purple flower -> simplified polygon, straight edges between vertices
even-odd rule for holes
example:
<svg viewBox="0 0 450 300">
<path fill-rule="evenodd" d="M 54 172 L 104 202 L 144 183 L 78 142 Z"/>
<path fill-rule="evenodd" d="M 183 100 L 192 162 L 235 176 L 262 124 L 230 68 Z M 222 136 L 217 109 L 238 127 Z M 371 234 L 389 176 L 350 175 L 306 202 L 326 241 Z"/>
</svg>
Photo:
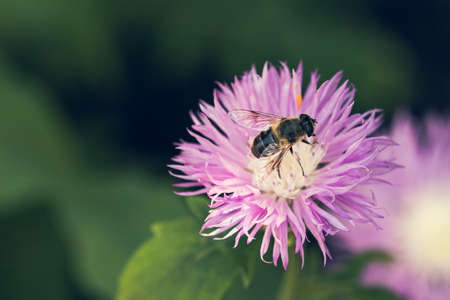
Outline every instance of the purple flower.
<svg viewBox="0 0 450 300">
<path fill-rule="evenodd" d="M 385 207 L 390 217 L 382 222 L 383 231 L 375 231 L 363 226 L 356 228 L 354 232 L 339 235 L 348 244 L 349 248 L 356 252 L 372 249 L 382 249 L 393 257 L 393 263 L 378 263 L 370 265 L 363 275 L 363 281 L 368 284 L 384 285 L 407 299 L 450 299 L 450 158 L 449 154 L 450 144 L 450 120 L 444 121 L 431 117 L 423 124 L 415 125 L 410 116 L 403 115 L 398 117 L 394 123 L 392 136 L 401 145 L 392 149 L 390 155 L 396 156 L 405 167 L 389 174 L 387 178 L 392 182 L 395 189 L 380 189 L 380 204 Z"/>
<path fill-rule="evenodd" d="M 355 222 L 372 223 L 382 216 L 377 213 L 373 192 L 369 189 L 360 189 L 361 186 L 370 186 L 381 181 L 378 177 L 392 170 L 396 165 L 388 160 L 379 160 L 379 154 L 394 143 L 388 136 L 368 137 L 382 124 L 378 109 L 361 114 L 351 114 L 355 91 L 346 81 L 340 85 L 341 71 L 318 88 L 319 75 L 312 73 L 310 82 L 303 95 L 302 82 L 302 65 L 291 71 L 284 63 L 279 70 L 266 63 L 260 76 L 254 68 L 235 80 L 230 86 L 219 84 L 220 89 L 214 91 L 214 105 L 201 101 L 199 114 L 190 113 L 194 124 L 187 131 L 195 138 L 196 143 L 182 141 L 176 146 L 182 153 L 173 159 L 176 163 L 168 166 L 178 171 L 171 175 L 188 181 L 175 186 L 198 189 L 179 193 L 186 196 L 206 193 L 211 198 L 210 211 L 201 230 L 202 235 L 225 239 L 235 234 L 235 248 L 241 237 L 245 235 L 249 244 L 259 230 L 264 231 L 260 251 L 261 259 L 266 262 L 265 256 L 273 239 L 272 261 L 276 266 L 280 256 L 285 270 L 288 263 L 288 233 L 290 230 L 295 238 L 295 253 L 300 253 L 303 261 L 303 245 L 307 237 L 307 229 L 315 237 L 323 253 L 325 265 L 327 255 L 331 258 L 325 242 L 326 235 L 348 230 Z M 274 157 L 256 158 L 250 150 L 253 139 L 260 131 L 243 127 L 232 120 L 228 112 L 244 109 L 273 114 L 285 117 L 297 117 L 304 112 L 318 121 L 314 136 L 307 138 L 311 145 L 301 142 L 294 144 L 292 153 L 285 154 L 278 172 L 268 170 L 267 166 Z M 297 156 L 301 161 L 305 176 L 301 168 Z"/>
</svg>

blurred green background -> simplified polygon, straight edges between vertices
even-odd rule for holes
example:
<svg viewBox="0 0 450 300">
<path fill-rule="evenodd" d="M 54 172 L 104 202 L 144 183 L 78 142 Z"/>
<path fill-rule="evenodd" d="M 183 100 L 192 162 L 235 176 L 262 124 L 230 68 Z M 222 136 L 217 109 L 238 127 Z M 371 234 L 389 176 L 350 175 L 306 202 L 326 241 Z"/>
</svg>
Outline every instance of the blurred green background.
<svg viewBox="0 0 450 300">
<path fill-rule="evenodd" d="M 188 214 L 185 203 L 172 193 L 172 184 L 165 167 L 175 153 L 172 143 L 182 138 L 188 139 L 185 129 L 190 123 L 187 111 L 197 108 L 198 98 L 210 101 L 216 81 L 227 82 L 255 64 L 259 71 L 265 61 L 286 61 L 293 68 L 302 60 L 307 74 L 317 68 L 324 79 L 341 69 L 357 88 L 357 110 L 379 107 L 386 111 L 387 127 L 394 111 L 403 107 L 421 118 L 428 110 L 446 114 L 450 105 L 450 2 L 446 1 L 311 1 L 108 1 L 104 0 L 50 1 L 0 0 L 0 227 L 2 239 L 0 253 L 0 299 L 113 299 L 119 275 L 133 251 L 149 237 L 149 224 Z M 271 299 L 276 292 L 281 270 L 258 262 L 256 279 L 265 282 L 264 289 L 252 293 L 238 285 L 226 296 L 230 299 L 244 298 Z"/>
</svg>

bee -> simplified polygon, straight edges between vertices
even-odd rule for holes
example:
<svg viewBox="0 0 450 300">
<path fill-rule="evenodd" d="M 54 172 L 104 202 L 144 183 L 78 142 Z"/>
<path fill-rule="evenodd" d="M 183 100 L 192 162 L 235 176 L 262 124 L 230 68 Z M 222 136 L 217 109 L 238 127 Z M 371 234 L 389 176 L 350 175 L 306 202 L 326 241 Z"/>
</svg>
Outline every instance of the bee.
<svg viewBox="0 0 450 300">
<path fill-rule="evenodd" d="M 294 155 L 292 147 L 298 142 L 302 142 L 311 145 L 309 141 L 304 138 L 308 137 L 315 136 L 314 131 L 317 121 L 306 114 L 300 114 L 299 118 L 295 117 L 286 118 L 271 114 L 247 110 L 234 110 L 229 112 L 229 117 L 242 126 L 261 131 L 253 140 L 251 144 L 251 152 L 257 158 L 274 156 L 274 159 L 269 162 L 268 167 L 271 172 L 276 169 L 280 178 L 280 166 L 285 154 L 289 152 Z M 304 177 L 305 175 L 304 170 L 299 156 L 295 154 L 297 160 L 301 168 Z"/>
</svg>

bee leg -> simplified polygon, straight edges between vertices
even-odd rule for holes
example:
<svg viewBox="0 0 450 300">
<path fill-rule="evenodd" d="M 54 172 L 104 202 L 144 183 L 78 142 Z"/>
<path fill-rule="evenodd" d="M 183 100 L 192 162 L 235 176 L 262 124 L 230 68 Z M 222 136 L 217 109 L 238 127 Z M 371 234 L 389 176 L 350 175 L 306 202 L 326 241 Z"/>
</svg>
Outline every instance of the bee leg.
<svg viewBox="0 0 450 300">
<path fill-rule="evenodd" d="M 274 168 L 277 168 L 277 171 L 279 179 L 281 179 L 280 167 L 282 160 L 284 156 L 285 151 L 282 151 L 278 156 L 274 165 Z"/>
<path fill-rule="evenodd" d="M 308 141 L 304 139 L 301 140 L 301 141 L 306 144 L 311 145 L 318 144 L 317 140 L 316 142 L 315 140 L 312 144 Z"/>
<path fill-rule="evenodd" d="M 306 177 L 303 167 L 299 159 L 298 161 L 302 171 L 302 175 L 305 177 Z"/>
<path fill-rule="evenodd" d="M 302 171 L 302 174 L 305 178 L 306 177 L 303 167 L 301 163 L 301 160 L 297 153 L 295 153 L 295 154 L 297 161 L 298 162 L 300 166 Z M 292 151 L 291 152 L 292 154 Z"/>
<path fill-rule="evenodd" d="M 276 168 L 277 170 L 278 176 L 281 180 L 280 166 L 284 155 L 287 149 L 286 150 L 282 150 L 277 156 L 277 157 L 270 162 L 269 163 L 266 167 L 267 168 L 270 170 L 269 173 L 273 172 Z"/>
</svg>

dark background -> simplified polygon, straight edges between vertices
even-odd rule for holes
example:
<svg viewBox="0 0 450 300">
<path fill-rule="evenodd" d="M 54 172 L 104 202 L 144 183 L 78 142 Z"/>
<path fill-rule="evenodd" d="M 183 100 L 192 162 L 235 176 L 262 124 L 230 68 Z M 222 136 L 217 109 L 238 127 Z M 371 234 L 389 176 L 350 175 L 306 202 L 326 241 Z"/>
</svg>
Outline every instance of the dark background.
<svg viewBox="0 0 450 300">
<path fill-rule="evenodd" d="M 0 256 L 0 299 L 110 299 L 114 294 L 117 278 L 126 260 L 137 246 L 148 237 L 148 226 L 152 221 L 167 219 L 185 213 L 181 200 L 173 195 L 165 165 L 175 153 L 172 143 L 182 138 L 189 139 L 185 130 L 190 124 L 188 110 L 196 110 L 199 99 L 211 100 L 216 81 L 229 82 L 254 65 L 260 70 L 266 60 L 276 64 L 285 60 L 293 68 L 303 59 L 306 75 L 317 68 L 324 79 L 342 69 L 345 75 L 357 88 L 357 111 L 378 107 L 385 110 L 387 128 L 395 111 L 408 110 L 420 118 L 430 112 L 444 115 L 448 113 L 450 94 L 450 1 L 272 1 L 111 1 L 32 1 L 18 0 L 0 2 L 0 139 L 0 220 L 2 236 Z"/>
</svg>

